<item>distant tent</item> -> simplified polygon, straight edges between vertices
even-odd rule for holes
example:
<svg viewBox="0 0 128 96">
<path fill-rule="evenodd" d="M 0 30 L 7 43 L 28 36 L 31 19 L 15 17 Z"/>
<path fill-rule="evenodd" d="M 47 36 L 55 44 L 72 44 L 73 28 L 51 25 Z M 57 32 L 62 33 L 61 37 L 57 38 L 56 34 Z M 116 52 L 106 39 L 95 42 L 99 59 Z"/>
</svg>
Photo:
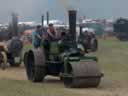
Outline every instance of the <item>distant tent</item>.
<svg viewBox="0 0 128 96">
<path fill-rule="evenodd" d="M 96 35 L 101 36 L 103 34 L 104 30 L 104 26 L 101 24 L 96 23 L 92 23 L 90 24 L 86 24 L 86 27 L 90 28 L 95 30 Z"/>
<path fill-rule="evenodd" d="M 87 31 L 90 32 L 95 33 L 95 30 L 92 28 L 86 28 L 88 27 L 82 29 L 83 32 Z"/>
<path fill-rule="evenodd" d="M 114 32 L 116 32 L 117 36 L 118 39 L 122 41 L 128 41 L 128 19 L 122 18 L 117 19 L 114 23 Z"/>
</svg>

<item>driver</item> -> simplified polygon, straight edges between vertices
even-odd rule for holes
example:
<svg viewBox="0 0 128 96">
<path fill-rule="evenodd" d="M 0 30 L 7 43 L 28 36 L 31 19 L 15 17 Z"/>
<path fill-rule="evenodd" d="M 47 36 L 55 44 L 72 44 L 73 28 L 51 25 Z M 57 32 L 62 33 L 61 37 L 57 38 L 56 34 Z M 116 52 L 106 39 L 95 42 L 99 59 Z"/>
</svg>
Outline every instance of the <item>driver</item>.
<svg viewBox="0 0 128 96">
<path fill-rule="evenodd" d="M 49 41 L 54 41 L 58 39 L 58 33 L 56 29 L 54 28 L 53 24 L 49 24 L 48 27 L 47 32 Z"/>
</svg>

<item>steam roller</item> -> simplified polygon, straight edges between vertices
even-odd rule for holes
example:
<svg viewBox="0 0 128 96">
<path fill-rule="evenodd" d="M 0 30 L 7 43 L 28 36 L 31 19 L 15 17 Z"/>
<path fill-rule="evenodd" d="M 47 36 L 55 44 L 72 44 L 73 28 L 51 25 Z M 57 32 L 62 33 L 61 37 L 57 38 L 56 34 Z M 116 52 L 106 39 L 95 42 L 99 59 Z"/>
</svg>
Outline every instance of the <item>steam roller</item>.
<svg viewBox="0 0 128 96">
<path fill-rule="evenodd" d="M 8 63 L 9 63 L 11 67 L 16 67 L 20 66 L 21 62 L 21 57 L 23 46 L 23 44 L 21 40 L 17 37 L 13 37 L 13 38 L 5 42 L 0 42 L 0 66 L 2 69 L 6 69 L 8 65 Z"/>
<path fill-rule="evenodd" d="M 77 43 L 75 38 L 76 18 L 76 11 L 72 10 L 70 10 L 69 13 L 69 18 L 70 32 L 70 36 L 66 35 L 65 34 L 65 39 L 61 40 L 58 41 L 58 40 L 55 41 L 42 43 L 41 47 L 36 49 L 31 49 L 25 53 L 24 57 L 24 61 L 26 70 L 26 72 L 28 79 L 29 80 L 33 82 L 42 82 L 45 78 L 47 75 L 56 76 L 60 77 L 60 78 L 64 83 L 65 86 L 69 88 L 79 88 L 98 87 L 98 86 L 100 83 L 101 79 L 103 76 L 103 74 L 100 69 L 97 63 L 98 61 L 97 57 L 93 56 L 89 56 L 81 49 L 83 48 L 78 47 L 78 43 Z M 71 35 L 72 37 L 72 38 L 70 37 Z"/>
<path fill-rule="evenodd" d="M 8 40 L 8 42 L 6 44 L 7 48 L 6 52 L 7 56 L 7 60 L 9 63 L 11 67 L 17 67 L 21 65 L 22 59 L 21 61 L 22 57 L 21 54 L 22 56 L 23 46 L 23 42 L 18 38 L 20 37 L 15 37 L 17 36 L 13 37 L 12 39 Z"/>
</svg>

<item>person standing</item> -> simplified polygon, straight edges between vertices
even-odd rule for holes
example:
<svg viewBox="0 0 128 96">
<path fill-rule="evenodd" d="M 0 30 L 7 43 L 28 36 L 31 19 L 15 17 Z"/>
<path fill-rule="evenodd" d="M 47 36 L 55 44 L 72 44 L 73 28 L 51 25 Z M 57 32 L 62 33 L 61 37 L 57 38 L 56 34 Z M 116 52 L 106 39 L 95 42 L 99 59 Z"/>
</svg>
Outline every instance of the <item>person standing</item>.
<svg viewBox="0 0 128 96">
<path fill-rule="evenodd" d="M 43 34 L 42 30 L 43 32 L 42 28 L 43 27 L 39 25 L 35 28 L 37 29 L 32 33 L 32 44 L 34 47 L 35 48 L 36 48 L 40 47 L 42 40 Z"/>
</svg>

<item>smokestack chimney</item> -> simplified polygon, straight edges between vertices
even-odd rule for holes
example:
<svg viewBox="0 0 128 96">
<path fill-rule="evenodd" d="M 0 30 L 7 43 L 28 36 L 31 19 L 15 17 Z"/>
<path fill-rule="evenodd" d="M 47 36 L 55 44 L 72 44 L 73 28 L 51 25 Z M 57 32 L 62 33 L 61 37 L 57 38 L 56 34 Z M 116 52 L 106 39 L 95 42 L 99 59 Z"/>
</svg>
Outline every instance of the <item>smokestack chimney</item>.
<svg viewBox="0 0 128 96">
<path fill-rule="evenodd" d="M 47 17 L 47 25 L 49 25 L 49 12 L 46 13 Z"/>
<path fill-rule="evenodd" d="M 70 10 L 68 11 L 69 15 L 69 33 L 71 36 L 73 41 L 76 41 L 76 17 L 77 11 L 75 10 Z"/>
<path fill-rule="evenodd" d="M 19 36 L 18 27 L 18 15 L 16 13 L 12 13 L 12 24 L 13 34 L 12 32 L 13 36 Z"/>
<path fill-rule="evenodd" d="M 42 15 L 42 27 L 44 27 L 44 15 Z"/>
</svg>

